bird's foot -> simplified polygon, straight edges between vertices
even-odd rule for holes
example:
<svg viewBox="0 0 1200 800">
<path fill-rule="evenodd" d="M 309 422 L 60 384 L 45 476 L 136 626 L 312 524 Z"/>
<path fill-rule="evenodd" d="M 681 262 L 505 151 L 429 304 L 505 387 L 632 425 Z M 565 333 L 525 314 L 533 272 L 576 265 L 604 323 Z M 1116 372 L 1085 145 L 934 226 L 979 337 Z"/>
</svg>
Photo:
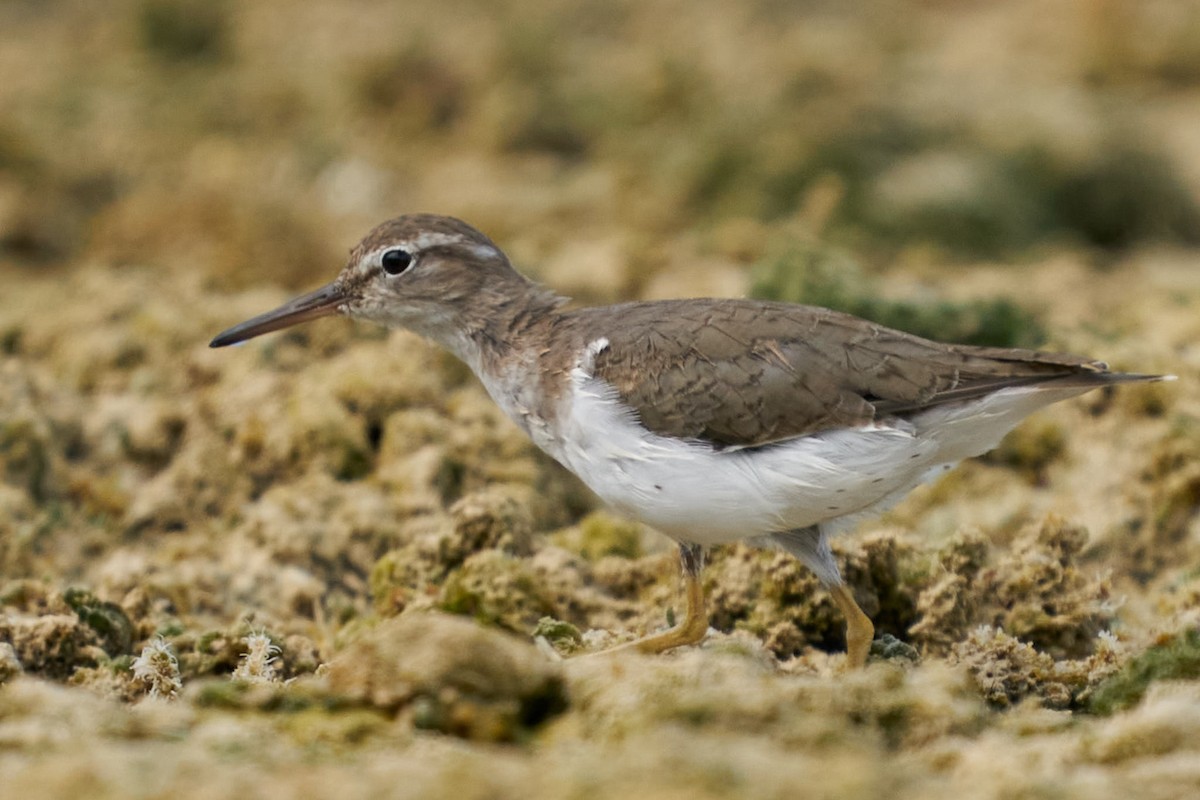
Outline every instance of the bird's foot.
<svg viewBox="0 0 1200 800">
<path fill-rule="evenodd" d="M 666 631 L 587 655 L 605 655 L 614 653 L 631 652 L 646 654 L 659 654 L 678 647 L 697 644 L 705 638 L 708 628 L 708 619 L 701 615 L 695 618 L 687 618 L 680 624 Z"/>
</svg>

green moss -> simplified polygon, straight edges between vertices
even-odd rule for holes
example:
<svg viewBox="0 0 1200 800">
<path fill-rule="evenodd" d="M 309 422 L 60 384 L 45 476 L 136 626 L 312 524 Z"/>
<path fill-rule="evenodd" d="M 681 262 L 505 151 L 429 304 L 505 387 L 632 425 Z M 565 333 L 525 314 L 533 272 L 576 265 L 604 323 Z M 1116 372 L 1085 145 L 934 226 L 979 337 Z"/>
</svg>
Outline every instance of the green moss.
<svg viewBox="0 0 1200 800">
<path fill-rule="evenodd" d="M 382 616 L 388 617 L 398 614 L 408 607 L 413 598 L 423 594 L 442 581 L 447 571 L 447 565 L 437 559 L 437 553 L 421 546 L 420 543 L 412 543 L 387 552 L 373 564 L 369 577 L 369 585 L 375 611 Z"/>
<path fill-rule="evenodd" d="M 450 613 L 469 616 L 485 624 L 499 626 L 524 635 L 544 616 L 556 616 L 556 610 L 551 600 L 544 595 L 539 581 L 525 561 L 496 550 L 485 550 L 469 557 L 461 567 L 451 572 L 445 581 L 437 603 L 439 608 Z"/>
<path fill-rule="evenodd" d="M 923 302 L 882 299 L 853 259 L 840 250 L 813 244 L 799 242 L 759 262 L 752 270 L 750 294 L 756 298 L 822 306 L 853 314 L 884 325 L 938 341 L 1005 347 L 1035 347 L 1046 339 L 1045 331 L 1033 314 L 1008 299 L 977 300 L 958 303 L 945 301 Z"/>
<path fill-rule="evenodd" d="M 129 652 L 133 642 L 133 625 L 123 610 L 116 604 L 100 600 L 87 590 L 72 588 L 64 592 L 63 599 L 85 625 L 91 628 L 100 638 L 102 647 L 109 656 L 118 656 Z"/>
<path fill-rule="evenodd" d="M 123 654 L 112 659 L 102 665 L 108 669 L 113 674 L 123 675 L 129 672 L 132 668 L 135 658 L 132 654 Z"/>
<path fill-rule="evenodd" d="M 195 642 L 195 650 L 202 652 L 208 650 L 225 637 L 225 632 L 218 630 L 210 630 L 201 634 Z"/>
<path fill-rule="evenodd" d="M 1123 249 L 1143 241 L 1165 240 L 1192 243 L 1200 239 L 1200 208 L 1180 179 L 1170 158 L 1111 123 L 1112 131 L 1085 159 L 1065 159 L 1046 142 L 1036 141 L 1024 148 L 1003 149 L 952 127 L 934 126 L 882 106 L 866 107 L 846 118 L 847 124 L 815 129 L 809 142 L 787 135 L 788 148 L 773 149 L 770 145 L 793 122 L 785 105 L 773 114 L 737 107 L 738 122 L 730 131 L 729 116 L 697 120 L 696 146 L 687 196 L 693 212 L 785 218 L 801 210 L 819 181 L 834 180 L 841 194 L 829 224 L 832 235 L 887 248 L 927 242 L 957 253 L 995 257 L 1020 252 L 1043 241 L 1067 238 L 1105 249 Z"/>
<path fill-rule="evenodd" d="M 343 699 L 330 694 L 321 684 L 307 681 L 298 681 L 294 683 L 274 682 L 254 682 L 243 680 L 219 678 L 209 678 L 197 682 L 194 702 L 199 707 L 238 710 L 255 710 L 291 715 L 305 713 L 315 714 L 349 709 L 349 703 Z"/>
<path fill-rule="evenodd" d="M 1192 629 L 1154 646 L 1132 659 L 1118 672 L 1100 684 L 1090 698 L 1088 710 L 1094 713 L 1106 715 L 1134 706 L 1141 700 L 1150 684 L 1164 680 L 1194 680 L 1200 678 L 1200 630 Z"/>
</svg>

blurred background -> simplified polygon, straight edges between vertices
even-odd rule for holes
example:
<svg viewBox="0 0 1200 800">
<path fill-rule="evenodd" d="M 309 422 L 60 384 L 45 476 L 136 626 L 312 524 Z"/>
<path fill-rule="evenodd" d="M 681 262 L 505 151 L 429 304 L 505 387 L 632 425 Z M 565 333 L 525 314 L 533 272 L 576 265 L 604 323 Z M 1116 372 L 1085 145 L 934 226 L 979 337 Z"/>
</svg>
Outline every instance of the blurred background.
<svg viewBox="0 0 1200 800">
<path fill-rule="evenodd" d="M 349 246 L 381 219 L 418 209 L 461 216 L 490 234 L 527 270 L 584 300 L 680 293 L 845 293 L 828 275 L 1046 259 L 1063 251 L 1103 269 L 1146 247 L 1195 247 L 1200 235 L 1200 5 L 1176 0 L 978 0 L 606 2 L 445 0 L 320 2 L 203 0 L 6 0 L 0 10 L 0 259 L 20 275 L 97 265 L 136 265 L 201 275 L 206 286 L 230 292 L 262 281 L 300 288 L 332 276 Z M 811 271 L 810 286 L 781 278 L 783 272 Z"/>
</svg>

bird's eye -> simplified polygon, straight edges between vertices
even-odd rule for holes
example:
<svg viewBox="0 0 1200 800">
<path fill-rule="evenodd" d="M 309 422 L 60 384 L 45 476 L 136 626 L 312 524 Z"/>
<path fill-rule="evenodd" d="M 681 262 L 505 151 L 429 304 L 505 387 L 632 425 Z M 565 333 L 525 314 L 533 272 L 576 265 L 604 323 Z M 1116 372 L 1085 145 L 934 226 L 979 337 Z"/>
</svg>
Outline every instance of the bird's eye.
<svg viewBox="0 0 1200 800">
<path fill-rule="evenodd" d="M 385 273 L 392 276 L 398 275 L 402 273 L 411 266 L 413 259 L 412 254 L 405 250 L 401 249 L 395 249 L 384 252 L 381 258 L 381 265 Z"/>
</svg>

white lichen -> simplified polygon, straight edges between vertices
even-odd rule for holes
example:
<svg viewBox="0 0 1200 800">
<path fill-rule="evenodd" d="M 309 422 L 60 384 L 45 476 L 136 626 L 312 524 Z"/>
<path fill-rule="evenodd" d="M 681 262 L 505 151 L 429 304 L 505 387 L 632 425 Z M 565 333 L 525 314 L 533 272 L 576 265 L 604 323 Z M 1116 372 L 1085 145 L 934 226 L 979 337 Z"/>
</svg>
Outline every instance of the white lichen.
<svg viewBox="0 0 1200 800">
<path fill-rule="evenodd" d="M 12 645 L 7 642 L 0 642 L 0 684 L 23 672 L 23 667 Z"/>
<path fill-rule="evenodd" d="M 255 683 L 270 683 L 278 680 L 274 664 L 277 656 L 281 653 L 281 649 L 272 643 L 270 637 L 263 631 L 246 635 L 242 640 L 248 649 L 232 675 L 232 679 Z"/>
<path fill-rule="evenodd" d="M 149 686 L 148 696 L 153 697 L 176 698 L 182 687 L 182 683 L 177 660 L 166 640 L 160 636 L 156 636 L 143 649 L 141 654 L 131 665 L 134 680 Z"/>
<path fill-rule="evenodd" d="M 1121 653 L 1126 649 L 1124 644 L 1118 638 L 1115 634 L 1108 630 L 1101 630 L 1097 636 L 1098 642 L 1096 648 L 1097 652 L 1104 652 Z"/>
<path fill-rule="evenodd" d="M 1094 687 L 1102 681 L 1120 670 L 1129 659 L 1129 649 L 1127 645 L 1119 640 L 1116 635 L 1109 631 L 1103 630 L 1098 634 L 1094 652 L 1085 662 L 1087 667 L 1087 683 L 1088 687 Z"/>
</svg>

